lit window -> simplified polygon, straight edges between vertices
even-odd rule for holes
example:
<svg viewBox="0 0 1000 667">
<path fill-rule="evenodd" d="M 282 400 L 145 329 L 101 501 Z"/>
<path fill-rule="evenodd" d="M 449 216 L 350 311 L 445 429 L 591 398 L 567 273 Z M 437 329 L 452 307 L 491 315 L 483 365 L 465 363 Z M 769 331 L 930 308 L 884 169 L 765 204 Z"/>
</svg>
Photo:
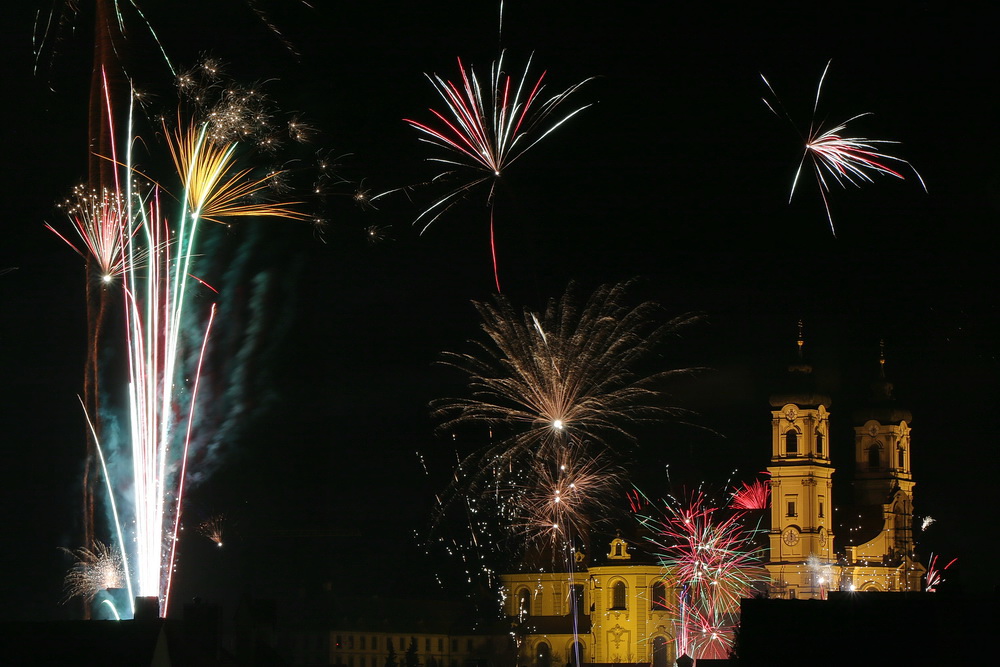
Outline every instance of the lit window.
<svg viewBox="0 0 1000 667">
<path fill-rule="evenodd" d="M 530 615 L 530 592 L 526 589 L 522 589 L 518 595 L 518 605 L 517 614 L 521 620 Z"/>
</svg>

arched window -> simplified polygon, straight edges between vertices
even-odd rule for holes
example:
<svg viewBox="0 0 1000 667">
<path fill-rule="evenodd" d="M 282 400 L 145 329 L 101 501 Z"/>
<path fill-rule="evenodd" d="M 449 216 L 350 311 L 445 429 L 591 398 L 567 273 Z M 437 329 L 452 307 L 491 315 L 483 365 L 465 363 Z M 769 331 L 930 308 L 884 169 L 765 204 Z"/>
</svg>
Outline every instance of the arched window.
<svg viewBox="0 0 1000 667">
<path fill-rule="evenodd" d="M 667 641 L 663 636 L 654 637 L 653 645 L 652 667 L 668 667 L 668 646 Z"/>
<path fill-rule="evenodd" d="M 573 584 L 571 591 L 571 611 L 575 614 L 585 613 L 584 602 L 584 586 L 581 584 Z"/>
<path fill-rule="evenodd" d="M 666 610 L 666 587 L 663 581 L 654 582 L 651 588 L 651 608 L 654 610 Z"/>
<path fill-rule="evenodd" d="M 613 584 L 612 589 L 612 609 L 626 609 L 627 590 L 626 585 L 623 581 L 618 581 Z"/>
<path fill-rule="evenodd" d="M 579 667 L 584 663 L 583 646 L 578 642 L 574 642 L 570 648 L 570 653 L 568 662 L 571 667 Z"/>
<path fill-rule="evenodd" d="M 798 435 L 796 430 L 790 428 L 785 435 L 785 451 L 787 455 L 793 455 L 798 453 Z"/>
<path fill-rule="evenodd" d="M 816 433 L 816 451 L 817 455 L 822 456 L 824 451 L 824 436 L 822 432 L 818 431 Z"/>
<path fill-rule="evenodd" d="M 530 592 L 526 589 L 522 589 L 518 594 L 518 601 L 517 616 L 522 620 L 530 614 Z"/>
<path fill-rule="evenodd" d="M 905 467 L 905 450 L 901 446 L 898 450 L 898 463 L 897 467 L 901 469 Z"/>
<path fill-rule="evenodd" d="M 550 647 L 547 643 L 543 642 L 538 644 L 536 651 L 536 667 L 550 667 L 551 663 L 551 651 Z"/>
<path fill-rule="evenodd" d="M 876 443 L 868 447 L 868 465 L 869 469 L 877 469 L 881 467 L 880 452 L 880 446 Z"/>
</svg>

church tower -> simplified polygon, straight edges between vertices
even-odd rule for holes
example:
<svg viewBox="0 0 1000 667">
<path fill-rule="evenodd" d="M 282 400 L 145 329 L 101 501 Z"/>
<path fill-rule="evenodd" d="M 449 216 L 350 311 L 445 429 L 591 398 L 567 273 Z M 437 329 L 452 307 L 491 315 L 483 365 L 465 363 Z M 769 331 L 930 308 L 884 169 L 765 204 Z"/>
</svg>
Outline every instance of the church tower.
<svg viewBox="0 0 1000 667">
<path fill-rule="evenodd" d="M 913 490 L 915 485 L 911 469 L 911 413 L 895 404 L 892 383 L 886 379 L 884 345 L 880 352 L 878 373 L 867 406 L 854 413 L 855 451 L 855 505 L 859 522 L 846 548 L 846 561 L 852 565 L 885 565 L 893 568 L 893 576 L 873 579 L 871 585 L 875 590 L 919 590 L 924 568 L 915 558 L 913 532 Z"/>
<path fill-rule="evenodd" d="M 768 471 L 771 477 L 770 555 L 767 565 L 772 581 L 772 594 L 777 597 L 794 598 L 823 598 L 831 583 L 835 561 L 832 525 L 832 476 L 834 472 L 829 453 L 829 397 L 817 392 L 811 366 L 804 362 L 802 325 L 800 321 L 797 345 L 797 361 L 789 366 L 785 392 L 771 395 L 772 433 L 772 452 Z"/>
</svg>

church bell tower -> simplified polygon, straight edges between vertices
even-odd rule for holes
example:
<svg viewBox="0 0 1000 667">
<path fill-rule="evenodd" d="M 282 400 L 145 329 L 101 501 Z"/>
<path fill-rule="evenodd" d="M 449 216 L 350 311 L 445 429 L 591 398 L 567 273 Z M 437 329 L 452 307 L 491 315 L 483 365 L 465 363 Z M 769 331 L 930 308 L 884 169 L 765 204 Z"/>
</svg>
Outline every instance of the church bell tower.
<svg viewBox="0 0 1000 667">
<path fill-rule="evenodd" d="M 770 555 L 767 566 L 771 576 L 773 596 L 790 598 L 822 598 L 829 587 L 835 562 L 832 514 L 832 476 L 835 470 L 830 461 L 829 444 L 829 414 L 830 398 L 816 390 L 812 369 L 804 360 L 802 326 L 800 321 L 796 362 L 789 366 L 784 391 L 771 396 L 772 434 L 772 452 L 768 471 L 771 477 Z"/>
</svg>

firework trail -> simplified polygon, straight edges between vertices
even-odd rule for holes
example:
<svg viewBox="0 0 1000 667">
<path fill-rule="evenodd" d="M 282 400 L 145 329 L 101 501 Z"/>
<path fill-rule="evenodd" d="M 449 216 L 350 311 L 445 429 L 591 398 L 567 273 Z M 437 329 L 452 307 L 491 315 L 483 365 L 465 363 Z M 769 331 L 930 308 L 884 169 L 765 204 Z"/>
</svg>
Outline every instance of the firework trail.
<svg viewBox="0 0 1000 667">
<path fill-rule="evenodd" d="M 491 67 L 489 81 L 481 83 L 473 68 L 468 68 L 458 59 L 460 84 L 435 75 L 425 75 L 445 103 L 446 112 L 429 109 L 436 119 L 432 124 L 410 119 L 403 120 L 420 132 L 422 141 L 444 151 L 450 157 L 433 157 L 428 160 L 445 165 L 445 170 L 434 177 L 433 182 L 459 178 L 461 183 L 436 200 L 417 217 L 415 224 L 422 223 L 421 233 L 460 200 L 480 186 L 489 186 L 486 202 L 490 210 L 490 245 L 497 292 L 500 286 L 496 257 L 493 210 L 495 190 L 499 180 L 510 166 L 545 137 L 589 105 L 583 105 L 563 115 L 561 108 L 568 98 L 590 79 L 578 83 L 552 96 L 545 96 L 544 71 L 534 83 L 529 80 L 530 58 L 520 79 L 516 81 L 503 70 L 503 51 Z"/>
<path fill-rule="evenodd" d="M 804 138 L 804 150 L 794 177 L 789 196 L 790 202 L 798 184 L 803 168 L 808 160 L 811 165 L 821 196 L 832 234 L 836 236 L 828 195 L 833 183 L 845 188 L 848 184 L 860 187 L 865 182 L 872 183 L 874 175 L 887 175 L 902 179 L 906 178 L 893 165 L 909 167 L 926 193 L 926 185 L 918 172 L 906 160 L 881 152 L 879 145 L 900 143 L 896 141 L 842 136 L 851 122 L 872 114 L 867 112 L 856 115 L 832 127 L 827 127 L 815 119 L 823 84 L 832 60 L 828 62 L 818 82 L 809 128 Z M 765 105 L 776 115 L 788 118 L 787 112 L 777 113 L 780 103 L 770 83 L 762 74 L 763 81 L 776 101 L 774 105 L 764 98 Z"/>
<path fill-rule="evenodd" d="M 766 575 L 762 566 L 763 550 L 753 543 L 757 529 L 747 529 L 743 524 L 744 512 L 729 512 L 711 505 L 702 492 L 696 492 L 681 500 L 675 499 L 663 502 L 663 509 L 659 515 L 646 514 L 639 517 L 642 524 L 653 533 L 648 539 L 657 549 L 667 585 L 677 593 L 676 602 L 668 600 L 667 607 L 676 613 L 678 626 L 676 630 L 678 656 L 684 653 L 696 658 L 725 658 L 732 644 L 734 628 L 738 621 L 740 600 L 753 594 Z"/>
<path fill-rule="evenodd" d="M 190 292 L 188 284 L 196 251 L 199 223 L 248 216 L 302 218 L 286 205 L 254 201 L 252 197 L 267 187 L 266 179 L 248 179 L 249 170 L 235 168 L 236 143 L 218 144 L 208 137 L 209 124 L 189 125 L 167 134 L 169 150 L 183 188 L 177 224 L 168 226 L 166 217 L 161 211 L 159 189 L 140 199 L 135 211 L 140 217 L 146 248 L 162 248 L 146 266 L 145 276 L 129 271 L 124 284 L 129 356 L 131 420 L 136 512 L 138 595 L 159 597 L 164 616 L 168 610 L 170 587 L 198 387 L 214 306 L 205 329 L 190 389 L 179 381 L 185 310 Z M 183 432 L 176 415 L 183 404 L 188 407 Z M 182 440 L 178 452 L 175 438 Z"/>
<path fill-rule="evenodd" d="M 172 220 L 162 207 L 162 191 L 159 185 L 144 186 L 136 176 L 131 139 L 123 159 L 112 153 L 108 160 L 124 172 L 113 180 L 120 187 L 106 198 L 118 204 L 115 216 L 105 216 L 119 226 L 119 243 L 108 266 L 122 267 L 120 274 L 124 308 L 130 430 L 131 480 L 110 491 L 113 504 L 115 492 L 131 489 L 134 556 L 128 559 L 136 569 L 123 571 L 130 589 L 134 578 L 137 595 L 158 598 L 162 615 L 167 615 L 171 584 L 200 378 L 215 308 L 212 304 L 192 364 L 185 363 L 186 350 L 194 343 L 185 332 L 193 266 L 202 221 L 221 222 L 235 217 L 256 216 L 302 219 L 287 203 L 271 204 L 257 198 L 267 186 L 266 179 L 249 178 L 249 169 L 236 168 L 236 143 L 218 143 L 209 135 L 210 122 L 183 125 L 166 134 L 169 151 L 181 184 L 179 213 Z M 133 109 L 130 105 L 128 129 L 131 134 Z M 124 562 L 125 543 L 118 545 Z M 204 283 L 196 278 L 192 285 Z"/>
</svg>

